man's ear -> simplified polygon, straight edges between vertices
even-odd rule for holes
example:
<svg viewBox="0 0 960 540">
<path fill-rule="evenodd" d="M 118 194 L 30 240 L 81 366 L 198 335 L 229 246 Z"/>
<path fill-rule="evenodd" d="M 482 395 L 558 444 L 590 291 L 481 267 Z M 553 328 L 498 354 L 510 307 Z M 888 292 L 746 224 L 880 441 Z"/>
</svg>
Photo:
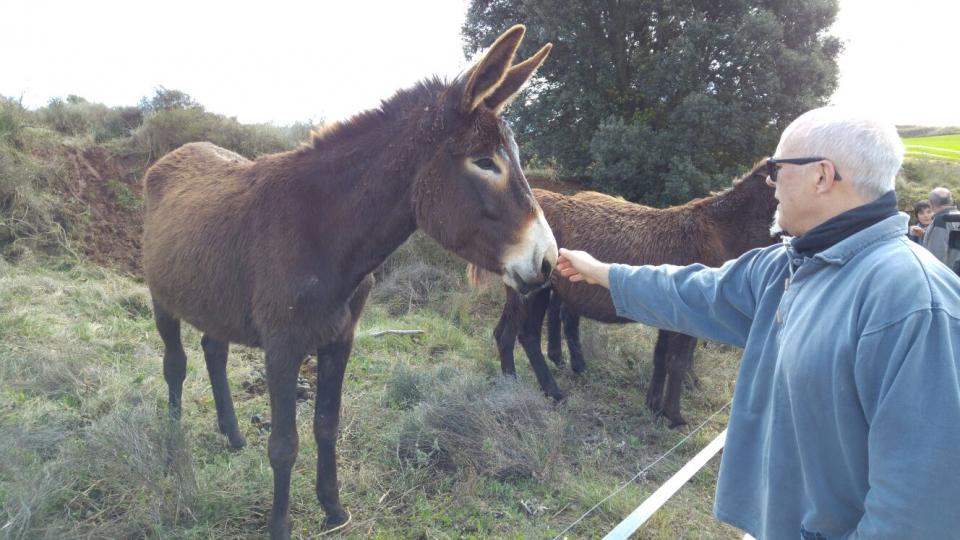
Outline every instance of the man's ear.
<svg viewBox="0 0 960 540">
<path fill-rule="evenodd" d="M 820 193 L 830 191 L 837 180 L 835 179 L 836 173 L 835 167 L 831 161 L 827 160 L 818 163 L 818 171 L 819 177 L 817 183 L 817 192 Z"/>
</svg>

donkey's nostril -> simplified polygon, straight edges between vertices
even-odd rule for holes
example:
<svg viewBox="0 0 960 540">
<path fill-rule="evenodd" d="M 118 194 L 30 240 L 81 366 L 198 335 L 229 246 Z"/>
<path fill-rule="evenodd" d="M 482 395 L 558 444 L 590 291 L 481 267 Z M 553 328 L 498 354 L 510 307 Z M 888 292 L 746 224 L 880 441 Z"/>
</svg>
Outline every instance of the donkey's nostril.
<svg viewBox="0 0 960 540">
<path fill-rule="evenodd" d="M 553 271 L 553 267 L 549 261 L 544 257 L 541 267 L 541 274 L 545 279 L 549 277 Z"/>
</svg>

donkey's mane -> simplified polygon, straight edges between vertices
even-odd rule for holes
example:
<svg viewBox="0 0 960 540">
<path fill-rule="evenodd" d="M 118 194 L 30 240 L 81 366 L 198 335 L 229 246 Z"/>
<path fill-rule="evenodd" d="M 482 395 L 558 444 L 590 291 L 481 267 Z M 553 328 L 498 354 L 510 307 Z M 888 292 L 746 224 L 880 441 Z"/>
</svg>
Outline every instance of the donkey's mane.
<svg viewBox="0 0 960 540">
<path fill-rule="evenodd" d="M 686 205 L 695 207 L 720 209 L 733 206 L 740 207 L 742 202 L 751 200 L 755 198 L 754 190 L 766 191 L 770 189 L 765 184 L 764 161 L 756 163 L 751 171 L 739 177 L 734 178 L 730 187 L 720 191 L 711 193 L 709 196 L 691 201 Z M 760 205 L 746 206 L 747 212 L 763 210 Z"/>
<path fill-rule="evenodd" d="M 434 76 L 423 80 L 409 88 L 399 90 L 391 97 L 382 101 L 379 107 L 357 113 L 347 119 L 322 126 L 312 132 L 310 147 L 320 149 L 334 140 L 355 137 L 408 116 L 413 112 L 426 112 L 437 105 L 441 95 L 450 88 L 451 83 Z"/>
</svg>

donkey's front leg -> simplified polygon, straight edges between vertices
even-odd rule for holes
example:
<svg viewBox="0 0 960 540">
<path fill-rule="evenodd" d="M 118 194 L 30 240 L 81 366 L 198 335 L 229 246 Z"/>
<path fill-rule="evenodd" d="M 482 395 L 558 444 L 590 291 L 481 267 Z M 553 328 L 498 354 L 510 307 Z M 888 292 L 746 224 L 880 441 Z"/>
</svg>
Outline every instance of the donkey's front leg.
<svg viewBox="0 0 960 540">
<path fill-rule="evenodd" d="M 297 456 L 299 443 L 296 425 L 296 386 L 300 363 L 306 352 L 297 350 L 284 343 L 272 343 L 266 347 L 266 372 L 270 399 L 272 428 L 268 442 L 268 454 L 274 476 L 274 495 L 269 527 L 271 539 L 286 539 L 290 538 L 289 509 L 289 493 L 292 468 Z"/>
<path fill-rule="evenodd" d="M 653 369 L 646 396 L 646 402 L 647 406 L 652 413 L 657 416 L 662 415 L 663 409 L 663 395 L 666 382 L 668 357 L 670 344 L 670 332 L 663 330 L 659 330 L 654 352 L 653 365 Z"/>
<path fill-rule="evenodd" d="M 342 528 L 350 522 L 350 515 L 340 505 L 337 475 L 336 444 L 341 406 L 342 386 L 346 365 L 351 351 L 356 325 L 368 295 L 374 284 L 374 277 L 368 274 L 360 283 L 352 295 L 348 303 L 350 322 L 334 341 L 319 348 L 317 358 L 317 382 L 314 421 L 314 433 L 317 450 L 317 466 L 316 495 L 326 514 L 326 527 L 332 530 Z"/>
<path fill-rule="evenodd" d="M 527 356 L 534 373 L 543 392 L 558 402 L 565 399 L 565 394 L 558 387 L 544 359 L 541 347 L 543 321 L 548 307 L 550 290 L 546 289 L 532 294 L 525 300 L 526 308 L 521 328 L 519 334 L 519 340 Z"/>
<path fill-rule="evenodd" d="M 341 404 L 342 386 L 346 364 L 352 347 L 352 331 L 349 336 L 319 349 L 317 359 L 317 381 L 314 420 L 314 433 L 317 450 L 317 467 L 316 490 L 317 497 L 326 514 L 325 527 L 332 528 L 342 527 L 350 521 L 350 516 L 340 505 L 337 476 L 336 444 Z"/>
<path fill-rule="evenodd" d="M 520 296 L 512 288 L 506 287 L 506 299 L 501 316 L 494 330 L 494 338 L 497 345 L 502 374 L 516 377 L 514 350 L 522 322 L 526 315 L 525 307 Z"/>
<path fill-rule="evenodd" d="M 186 373 L 187 358 L 182 344 L 180 331 L 181 327 L 180 320 L 164 310 L 154 301 L 154 309 L 155 323 L 164 345 L 163 368 L 164 377 L 168 386 L 168 410 L 171 418 L 177 421 L 181 418 L 182 389 Z"/>
<path fill-rule="evenodd" d="M 201 340 L 201 345 L 204 353 L 207 370 L 209 375 L 217 413 L 219 431 L 228 437 L 231 447 L 235 449 L 239 449 L 245 446 L 246 442 L 239 429 L 232 398 L 226 373 L 226 366 L 229 348 L 229 342 L 217 340 L 204 333 Z"/>
<path fill-rule="evenodd" d="M 663 415 L 670 420 L 670 428 L 674 428 L 687 423 L 681 413 L 680 405 L 683 382 L 691 370 L 697 342 L 696 338 L 683 334 L 673 334 L 670 341 L 671 345 L 667 363 L 667 381 L 663 404 Z"/>
<path fill-rule="evenodd" d="M 548 341 L 548 357 L 557 367 L 562 367 L 564 364 L 562 353 L 562 324 L 561 319 L 562 301 L 559 295 L 554 290 L 550 296 L 550 300 L 547 315 Z"/>
<path fill-rule="evenodd" d="M 563 323 L 563 330 L 565 335 L 571 362 L 571 369 L 576 373 L 582 373 L 586 368 L 585 361 L 581 346 L 580 327 L 580 316 L 572 311 L 569 307 L 564 306 L 561 312 L 561 316 Z"/>
</svg>

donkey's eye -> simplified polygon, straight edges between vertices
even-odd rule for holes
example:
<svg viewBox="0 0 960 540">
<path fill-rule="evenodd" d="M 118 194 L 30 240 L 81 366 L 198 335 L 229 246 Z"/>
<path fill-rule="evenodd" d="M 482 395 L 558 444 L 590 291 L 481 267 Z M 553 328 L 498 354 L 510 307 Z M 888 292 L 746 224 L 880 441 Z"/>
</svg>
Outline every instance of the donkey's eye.
<svg viewBox="0 0 960 540">
<path fill-rule="evenodd" d="M 484 170 L 492 172 L 498 174 L 500 173 L 500 169 L 492 159 L 488 158 L 481 158 L 473 161 L 476 166 Z"/>
</svg>

